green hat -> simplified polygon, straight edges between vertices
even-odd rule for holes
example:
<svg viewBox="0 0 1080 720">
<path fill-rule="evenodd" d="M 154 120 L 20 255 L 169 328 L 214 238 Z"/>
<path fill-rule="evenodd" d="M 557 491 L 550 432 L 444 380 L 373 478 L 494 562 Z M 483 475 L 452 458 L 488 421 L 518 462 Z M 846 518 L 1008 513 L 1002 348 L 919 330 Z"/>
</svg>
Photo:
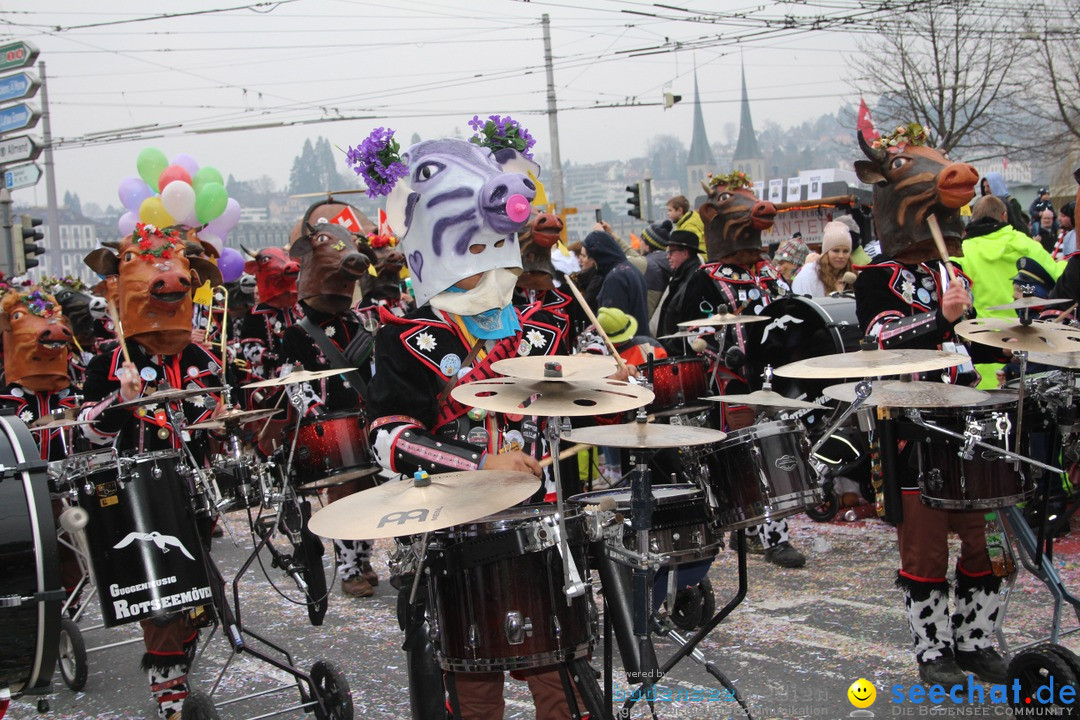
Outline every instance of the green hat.
<svg viewBox="0 0 1080 720">
<path fill-rule="evenodd" d="M 617 308 L 604 307 L 599 309 L 597 317 L 601 327 L 608 336 L 612 343 L 618 345 L 636 336 L 638 326 L 636 319 Z"/>
</svg>

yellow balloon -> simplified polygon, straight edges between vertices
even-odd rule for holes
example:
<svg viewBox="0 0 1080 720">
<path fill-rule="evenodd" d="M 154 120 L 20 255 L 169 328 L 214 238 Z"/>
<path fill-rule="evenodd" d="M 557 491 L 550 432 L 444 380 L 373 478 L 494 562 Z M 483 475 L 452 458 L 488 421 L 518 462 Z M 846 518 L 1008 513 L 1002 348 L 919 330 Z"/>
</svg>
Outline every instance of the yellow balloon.
<svg viewBox="0 0 1080 720">
<path fill-rule="evenodd" d="M 159 228 L 164 228 L 175 224 L 176 222 L 164 207 L 159 196 L 154 196 L 144 200 L 140 206 L 139 215 L 140 222 L 153 225 Z"/>
</svg>

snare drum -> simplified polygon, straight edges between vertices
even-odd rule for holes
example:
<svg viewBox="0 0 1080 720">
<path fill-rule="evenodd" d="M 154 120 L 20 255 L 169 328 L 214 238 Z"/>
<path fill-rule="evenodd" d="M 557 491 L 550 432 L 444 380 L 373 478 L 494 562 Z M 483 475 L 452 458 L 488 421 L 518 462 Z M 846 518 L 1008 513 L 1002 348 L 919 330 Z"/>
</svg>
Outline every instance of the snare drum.
<svg viewBox="0 0 1080 720">
<path fill-rule="evenodd" d="M 212 600 L 187 481 L 177 471 L 183 460 L 176 450 L 159 451 L 119 458 L 112 450 L 94 454 L 70 480 L 76 491 L 78 503 L 90 515 L 85 529 L 90 553 L 91 567 L 98 593 L 105 625 L 111 627 L 207 604 Z"/>
<path fill-rule="evenodd" d="M 654 363 L 652 381 L 655 400 L 647 407 L 647 411 L 652 414 L 664 413 L 668 414 L 677 413 L 679 409 L 694 405 L 696 401 L 708 395 L 708 376 L 706 359 L 701 357 L 667 358 Z"/>
<path fill-rule="evenodd" d="M 334 475 L 373 466 L 373 460 L 368 440 L 366 417 L 362 410 L 349 410 L 321 416 L 308 417 L 302 420 L 297 431 L 293 468 L 299 482 L 304 483 Z M 375 477 L 365 483 L 361 483 L 357 490 L 366 489 L 375 485 Z"/>
<path fill-rule="evenodd" d="M 927 468 L 918 479 L 923 503 L 931 507 L 949 510 L 970 510 L 1003 508 L 1030 499 L 1034 492 L 1034 484 L 1031 478 L 992 450 L 975 446 L 970 460 L 960 457 L 962 441 L 929 430 L 926 445 Z M 989 398 L 969 407 L 936 409 L 922 412 L 927 421 L 958 433 L 975 432 L 981 441 L 1005 449 L 1014 449 L 1017 396 L 1014 392 L 991 389 Z"/>
<path fill-rule="evenodd" d="M 481 672 L 536 668 L 586 656 L 591 651 L 597 616 L 590 591 L 569 601 L 564 592 L 563 563 L 555 539 L 555 507 L 545 505 L 514 508 L 471 523 L 435 533 L 427 554 L 432 571 L 429 584 L 435 616 L 431 621 L 441 666 L 448 671 Z M 583 580 L 587 580 L 584 522 L 581 514 L 566 517 L 568 545 Z"/>
<path fill-rule="evenodd" d="M 730 432 L 709 457 L 708 489 L 719 527 L 729 530 L 740 529 L 801 512 L 806 506 L 821 503 L 822 491 L 814 485 L 814 474 L 808 462 L 810 443 L 804 428 L 795 420 L 788 419 L 758 424 Z"/>
<path fill-rule="evenodd" d="M 0 597 L 5 601 L 0 607 L 0 690 L 9 689 L 15 694 L 47 682 L 52 677 L 59 645 L 61 616 L 60 607 L 65 595 L 60 579 L 56 532 L 51 507 L 47 476 L 44 467 L 36 467 L 40 457 L 39 449 L 27 428 L 15 417 L 0 416 L 0 463 L 11 472 L 0 483 L 0 566 L 5 570 L 0 576 Z"/>
</svg>

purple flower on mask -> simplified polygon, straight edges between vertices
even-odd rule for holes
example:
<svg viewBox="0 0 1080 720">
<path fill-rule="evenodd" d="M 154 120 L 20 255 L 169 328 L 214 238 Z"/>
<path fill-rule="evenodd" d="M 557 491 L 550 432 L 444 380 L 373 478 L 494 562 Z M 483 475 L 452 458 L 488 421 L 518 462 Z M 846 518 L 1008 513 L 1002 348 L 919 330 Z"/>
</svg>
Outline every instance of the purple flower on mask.
<svg viewBox="0 0 1080 720">
<path fill-rule="evenodd" d="M 529 152 L 536 142 L 535 138 L 517 121 L 508 116 L 490 115 L 487 121 L 482 121 L 476 116 L 468 123 L 476 134 L 469 139 L 470 142 L 496 151 L 509 148 L 516 150 L 527 158 L 532 159 L 533 155 Z"/>
<path fill-rule="evenodd" d="M 379 127 L 375 129 L 357 148 L 350 147 L 346 153 L 347 162 L 357 174 L 363 177 L 368 187 L 367 192 L 368 196 L 373 198 L 387 195 L 391 192 L 396 181 L 408 174 L 408 169 L 401 161 L 399 143 L 393 138 L 394 130 Z"/>
</svg>

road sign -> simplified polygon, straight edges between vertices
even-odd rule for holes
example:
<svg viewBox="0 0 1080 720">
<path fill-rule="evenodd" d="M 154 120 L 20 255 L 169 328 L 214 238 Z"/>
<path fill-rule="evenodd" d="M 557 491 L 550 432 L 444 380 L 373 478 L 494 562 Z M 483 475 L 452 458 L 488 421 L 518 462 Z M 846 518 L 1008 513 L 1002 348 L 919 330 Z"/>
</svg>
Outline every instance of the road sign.
<svg viewBox="0 0 1080 720">
<path fill-rule="evenodd" d="M 0 109 L 0 134 L 13 131 L 33 128 L 41 117 L 37 109 L 25 103 L 20 103 Z"/>
<path fill-rule="evenodd" d="M 0 46 L 0 72 L 21 68 L 30 65 L 34 63 L 39 53 L 39 49 L 27 41 L 19 41 L 8 45 Z"/>
<path fill-rule="evenodd" d="M 0 77 L 0 103 L 33 97 L 40 86 L 40 80 L 32 72 L 24 71 L 11 75 Z"/>
<path fill-rule="evenodd" d="M 40 154 L 42 147 L 37 139 L 29 135 L 22 135 L 16 137 L 0 138 L 0 166 L 17 162 L 32 161 Z"/>
<path fill-rule="evenodd" d="M 8 168 L 4 172 L 4 185 L 8 190 L 12 190 L 29 187 L 36 185 L 42 174 L 40 167 L 35 163 L 29 163 Z"/>
</svg>

